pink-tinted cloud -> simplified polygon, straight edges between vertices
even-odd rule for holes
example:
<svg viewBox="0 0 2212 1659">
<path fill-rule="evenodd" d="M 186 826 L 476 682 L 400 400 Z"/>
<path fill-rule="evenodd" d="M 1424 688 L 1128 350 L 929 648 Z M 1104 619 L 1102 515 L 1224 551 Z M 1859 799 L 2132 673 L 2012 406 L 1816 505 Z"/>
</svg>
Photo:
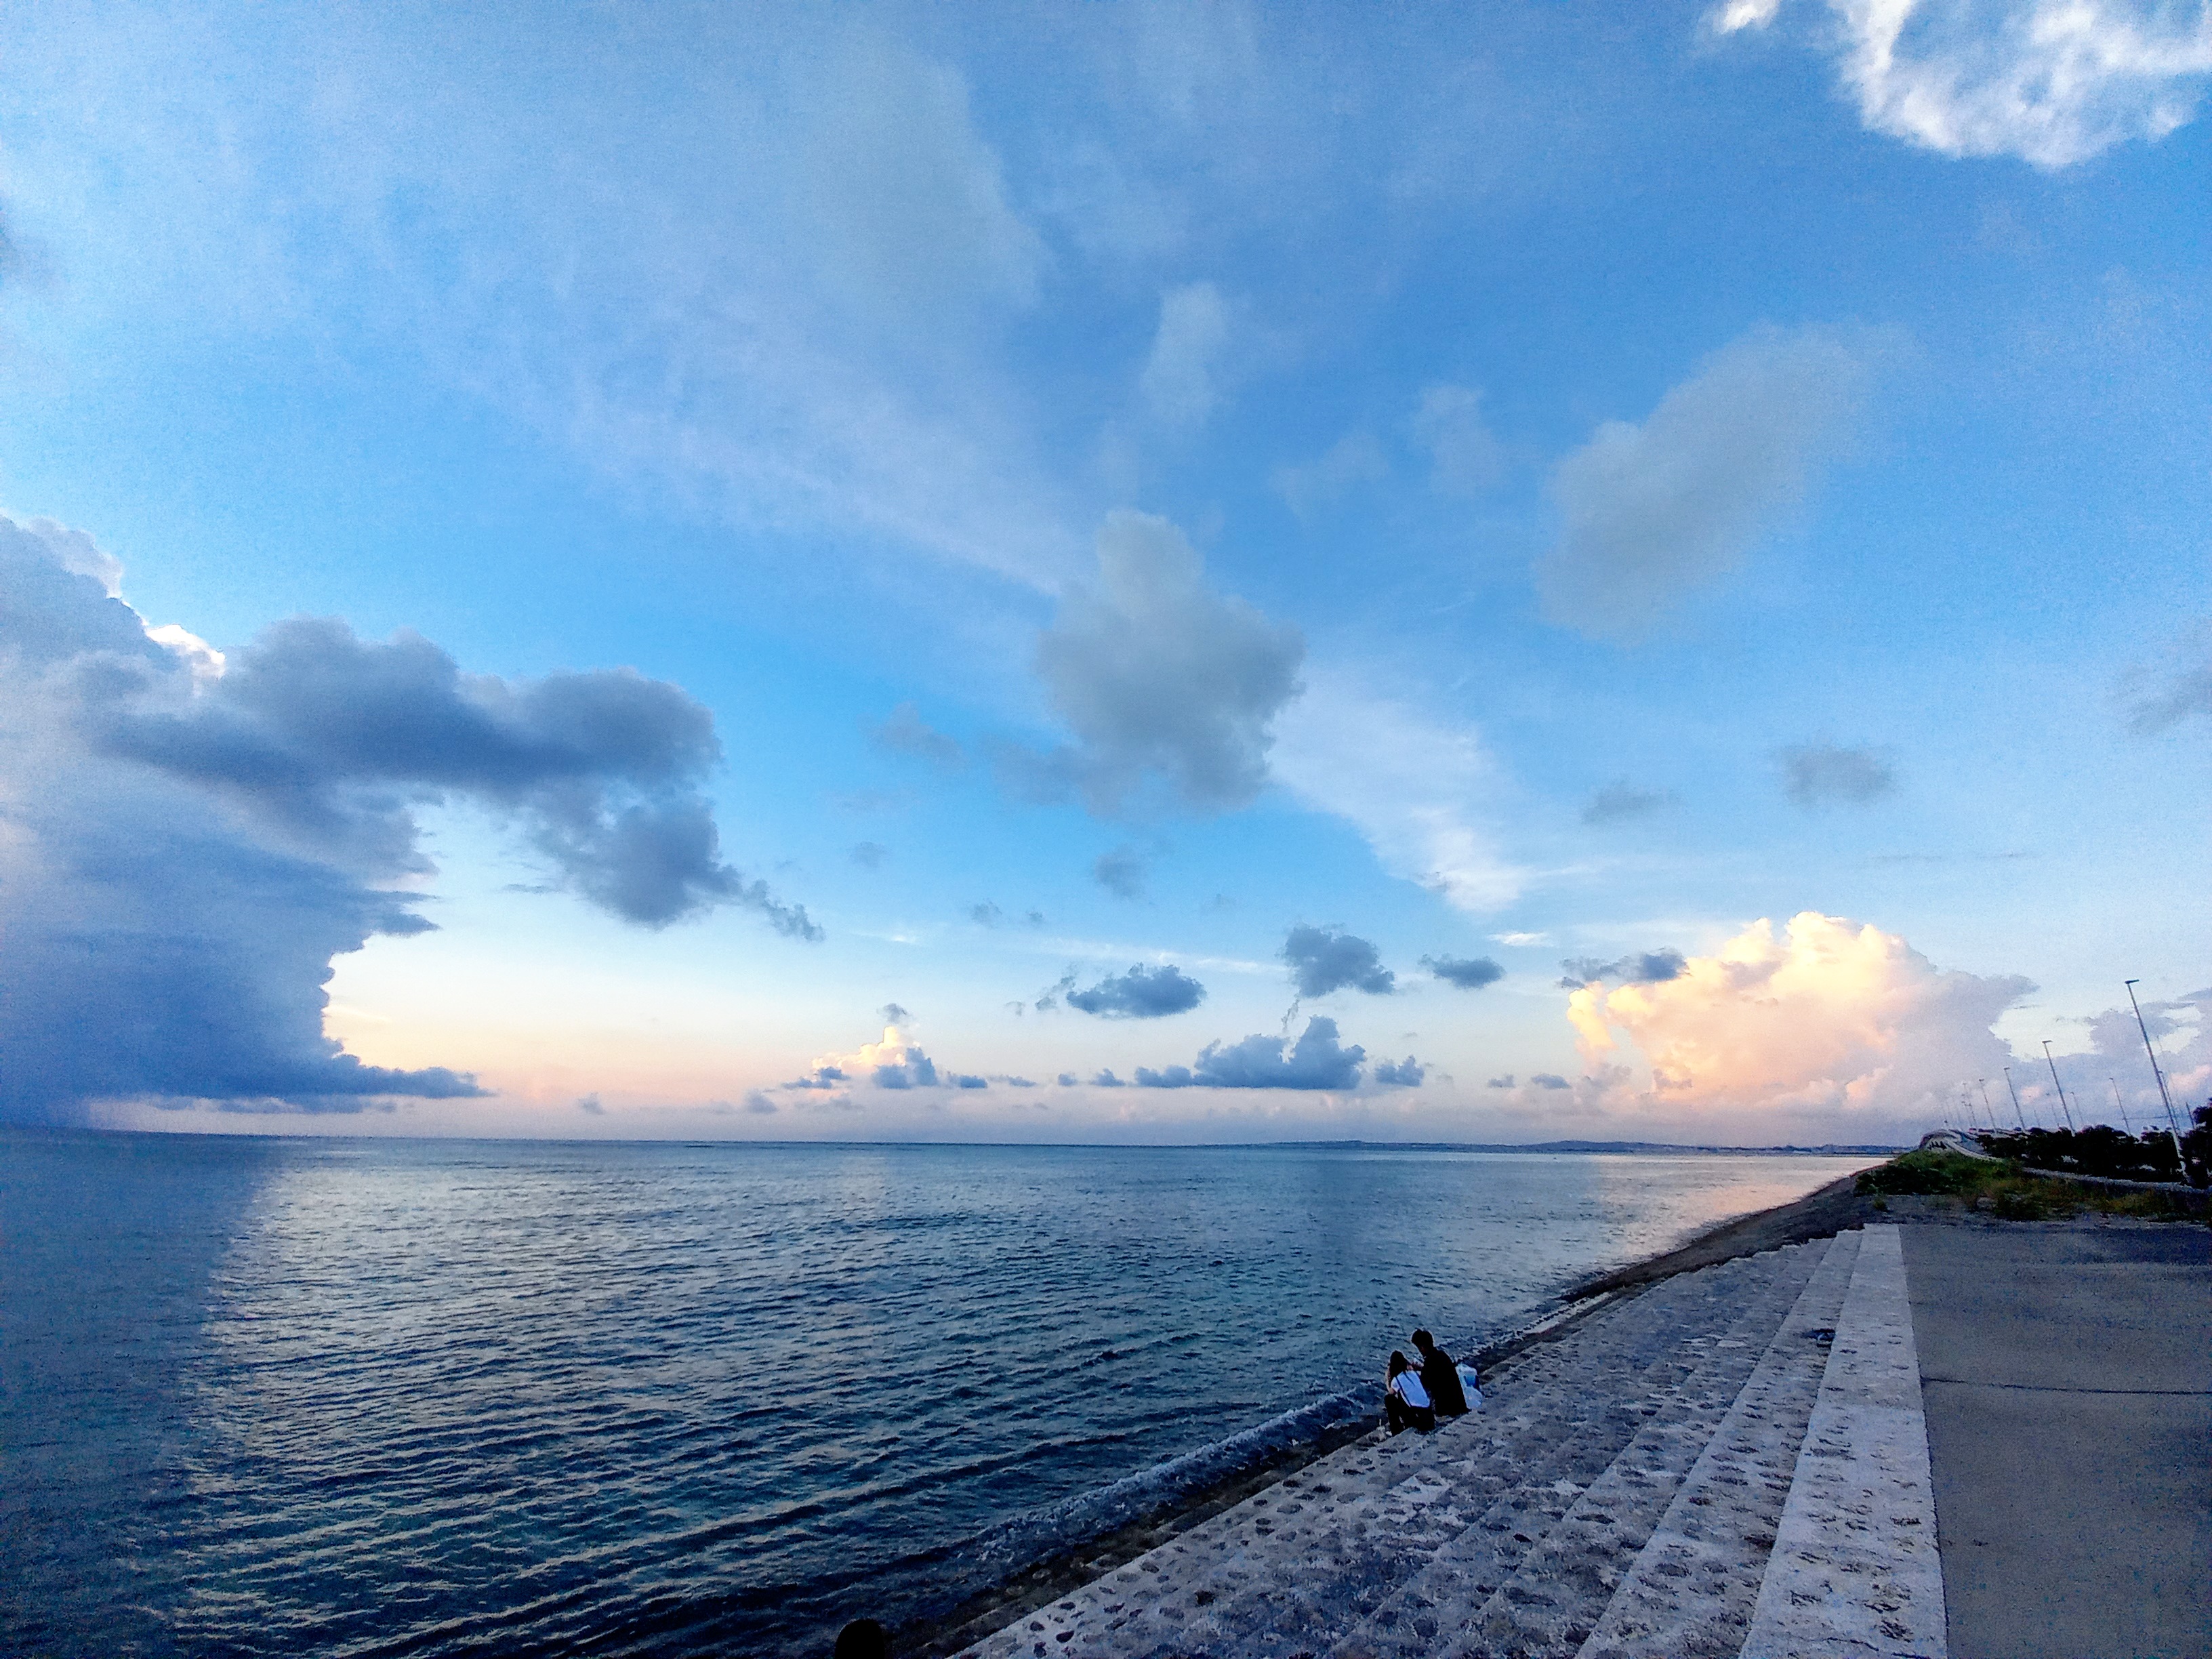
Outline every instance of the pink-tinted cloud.
<svg viewBox="0 0 2212 1659">
<path fill-rule="evenodd" d="M 1808 1115 L 1903 1124 L 1938 1112 L 1965 1081 L 1996 1075 L 2013 1056 L 1990 1028 L 1999 1016 L 2033 987 L 2018 975 L 1986 976 L 1937 968 L 1903 939 L 1871 926 L 1808 910 L 1792 918 L 1778 935 L 1770 920 L 1755 921 L 1711 957 L 1690 957 L 1675 977 L 1655 982 L 1611 984 L 1595 978 L 1571 993 L 1568 1012 L 1592 1072 L 1642 1057 L 1649 1080 L 1634 1067 L 1609 1091 L 1618 1108 L 1632 1098 L 1671 1117 Z"/>
</svg>

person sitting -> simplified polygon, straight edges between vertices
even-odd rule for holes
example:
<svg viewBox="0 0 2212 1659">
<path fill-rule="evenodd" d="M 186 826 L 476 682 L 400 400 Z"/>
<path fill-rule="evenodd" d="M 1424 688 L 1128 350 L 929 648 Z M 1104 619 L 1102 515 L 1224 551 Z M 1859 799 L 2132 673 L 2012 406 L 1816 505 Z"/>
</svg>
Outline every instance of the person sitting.
<svg viewBox="0 0 2212 1659">
<path fill-rule="evenodd" d="M 1419 1378 L 1440 1419 L 1466 1414 L 1469 1408 L 1455 1363 L 1449 1354 L 1437 1346 L 1430 1332 L 1417 1328 L 1412 1338 L 1420 1355 Z"/>
<path fill-rule="evenodd" d="M 1401 1351 L 1392 1351 L 1386 1374 L 1386 1414 L 1389 1433 L 1395 1435 L 1408 1426 L 1425 1433 L 1436 1427 L 1436 1413 L 1419 1376 Z"/>
</svg>

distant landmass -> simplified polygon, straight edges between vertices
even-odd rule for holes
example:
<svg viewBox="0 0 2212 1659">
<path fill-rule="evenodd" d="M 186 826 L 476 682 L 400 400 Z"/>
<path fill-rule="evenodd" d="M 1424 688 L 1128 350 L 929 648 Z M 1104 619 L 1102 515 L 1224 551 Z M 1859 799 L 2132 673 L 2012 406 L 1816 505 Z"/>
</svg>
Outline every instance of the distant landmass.
<svg viewBox="0 0 2212 1659">
<path fill-rule="evenodd" d="M 1846 1156 L 1864 1155 L 1887 1156 L 1907 1150 L 1905 1146 L 1888 1145 L 1784 1145 L 1754 1146 L 1660 1143 L 1644 1141 L 1558 1140 L 1538 1143 L 1478 1143 L 1376 1141 L 1352 1139 L 1265 1142 L 1268 1146 L 1328 1149 L 1455 1151 L 1496 1153 L 1547 1153 L 1796 1155 Z"/>
</svg>

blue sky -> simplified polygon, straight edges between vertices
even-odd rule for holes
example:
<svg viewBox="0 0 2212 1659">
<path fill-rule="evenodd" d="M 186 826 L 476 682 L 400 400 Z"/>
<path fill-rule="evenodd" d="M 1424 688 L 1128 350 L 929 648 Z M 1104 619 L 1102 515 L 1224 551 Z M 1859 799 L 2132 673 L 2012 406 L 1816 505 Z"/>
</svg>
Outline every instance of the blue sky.
<svg viewBox="0 0 2212 1659">
<path fill-rule="evenodd" d="M 2202 866 L 2211 667 L 2204 6 L 1733 3 L 1370 10 L 1205 8 L 16 8 L 0 27 L 14 96 L 0 113 L 0 498 L 12 549 L 0 905 L 15 939 L 12 1048 L 40 1056 L 3 1109 L 39 1121 L 419 1132 L 1172 1139 L 1325 1135 L 1859 1140 L 1917 1131 L 2011 1063 L 2033 1113 L 2045 1037 L 2087 1087 L 2157 1097 L 2110 1017 L 2134 976 L 2177 1081 L 2212 1085 Z M 1298 928 L 1372 971 L 1308 974 Z"/>
</svg>

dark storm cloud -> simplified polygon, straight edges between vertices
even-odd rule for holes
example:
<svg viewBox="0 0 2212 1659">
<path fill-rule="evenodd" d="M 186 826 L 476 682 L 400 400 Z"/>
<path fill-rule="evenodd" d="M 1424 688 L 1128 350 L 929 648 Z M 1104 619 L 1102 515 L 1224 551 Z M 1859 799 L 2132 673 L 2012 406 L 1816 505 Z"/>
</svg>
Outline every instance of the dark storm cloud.
<svg viewBox="0 0 2212 1659">
<path fill-rule="evenodd" d="M 1422 957 L 1420 963 L 1437 978 L 1459 988 L 1469 990 L 1480 989 L 1502 978 L 1504 971 L 1499 964 L 1487 957 L 1465 958 L 1445 957 Z"/>
<path fill-rule="evenodd" d="M 1607 785 L 1590 799 L 1581 812 L 1581 822 L 1594 826 L 1648 817 L 1678 803 L 1673 792 L 1644 790 L 1623 781 Z"/>
<path fill-rule="evenodd" d="M 1079 1011 L 1106 1018 L 1153 1018 L 1184 1012 L 1196 1007 L 1206 994 L 1203 985 L 1170 964 L 1149 969 L 1139 964 L 1118 975 L 1109 976 L 1087 990 L 1064 992 L 1065 1003 Z"/>
<path fill-rule="evenodd" d="M 1375 994 L 1390 994 L 1395 989 L 1395 974 L 1381 966 L 1376 948 L 1370 943 L 1333 927 L 1326 928 L 1301 925 L 1291 928 L 1281 952 L 1300 996 L 1318 998 L 1346 988 Z"/>
<path fill-rule="evenodd" d="M 1783 769 L 1784 793 L 1796 805 L 1808 811 L 1835 805 L 1865 805 L 1893 793 L 1897 785 L 1893 769 L 1873 749 L 1809 744 L 1792 746 L 1776 752 Z"/>
<path fill-rule="evenodd" d="M 379 1097 L 475 1096 L 474 1080 L 441 1067 L 401 1070 L 363 1065 L 322 1032 L 331 961 L 374 936 L 428 931 L 418 899 L 386 884 L 427 872 L 414 813 L 432 802 L 465 799 L 518 826 L 565 887 L 625 919 L 655 927 L 720 903 L 749 904 L 789 933 L 813 936 L 812 923 L 721 863 L 699 782 L 719 753 L 708 714 L 678 690 L 628 673 L 571 674 L 520 683 L 461 674 L 446 653 L 410 635 L 376 645 L 336 623 L 284 623 L 228 662 L 182 635 L 167 649 L 113 593 L 117 568 L 78 532 L 0 520 L 0 1118 L 78 1122 L 93 1102 L 130 1098 L 352 1111 Z"/>
<path fill-rule="evenodd" d="M 876 744 L 887 751 L 922 759 L 945 769 L 957 769 L 965 764 L 966 757 L 958 741 L 927 726 L 921 719 L 916 705 L 909 701 L 896 707 L 887 720 L 870 733 Z"/>
<path fill-rule="evenodd" d="M 453 796 L 471 798 L 513 817 L 568 889 L 626 921 L 655 928 L 730 902 L 760 910 L 781 933 L 813 939 L 820 933 L 806 916 L 720 861 L 717 830 L 698 785 L 720 757 L 709 712 L 678 688 L 625 671 L 562 673 L 528 682 L 463 674 L 445 651 L 408 632 L 381 642 L 361 640 L 337 619 L 296 618 L 272 626 L 198 697 L 159 699 L 156 677 L 90 677 L 83 722 L 95 748 L 219 790 L 287 840 L 384 878 L 425 870 L 412 808 Z"/>
<path fill-rule="evenodd" d="M 1206 812 L 1248 805 L 1266 783 L 1273 720 L 1297 693 L 1305 645 L 1297 628 L 1272 621 L 1245 602 L 1206 587 L 1202 560 L 1178 530 L 1164 520 L 1127 511 L 1110 515 L 1097 538 L 1097 586 L 1068 593 L 1054 623 L 1038 637 L 1035 665 L 1055 713 L 1075 741 L 1042 756 L 1006 746 L 996 757 L 1003 780 L 1020 794 L 1046 800 L 1078 793 L 1095 813 L 1113 813 L 1150 781 L 1157 781 L 1178 804 Z"/>
<path fill-rule="evenodd" d="M 1209 1043 L 1191 1066 L 1172 1066 L 1158 1071 L 1139 1067 L 1135 1079 L 1140 1086 L 1157 1088 L 1201 1087 L 1342 1091 L 1358 1087 L 1365 1054 L 1360 1046 L 1341 1047 L 1335 1021 L 1316 1015 L 1294 1045 L 1288 1045 L 1283 1036 L 1256 1034 L 1232 1045 Z"/>
<path fill-rule="evenodd" d="M 1589 981 L 1600 981 L 1614 985 L 1667 982 L 1679 976 L 1687 965 L 1682 953 L 1669 948 L 1630 955 L 1608 962 L 1594 957 L 1564 960 L 1560 989 L 1575 989 Z"/>
</svg>

